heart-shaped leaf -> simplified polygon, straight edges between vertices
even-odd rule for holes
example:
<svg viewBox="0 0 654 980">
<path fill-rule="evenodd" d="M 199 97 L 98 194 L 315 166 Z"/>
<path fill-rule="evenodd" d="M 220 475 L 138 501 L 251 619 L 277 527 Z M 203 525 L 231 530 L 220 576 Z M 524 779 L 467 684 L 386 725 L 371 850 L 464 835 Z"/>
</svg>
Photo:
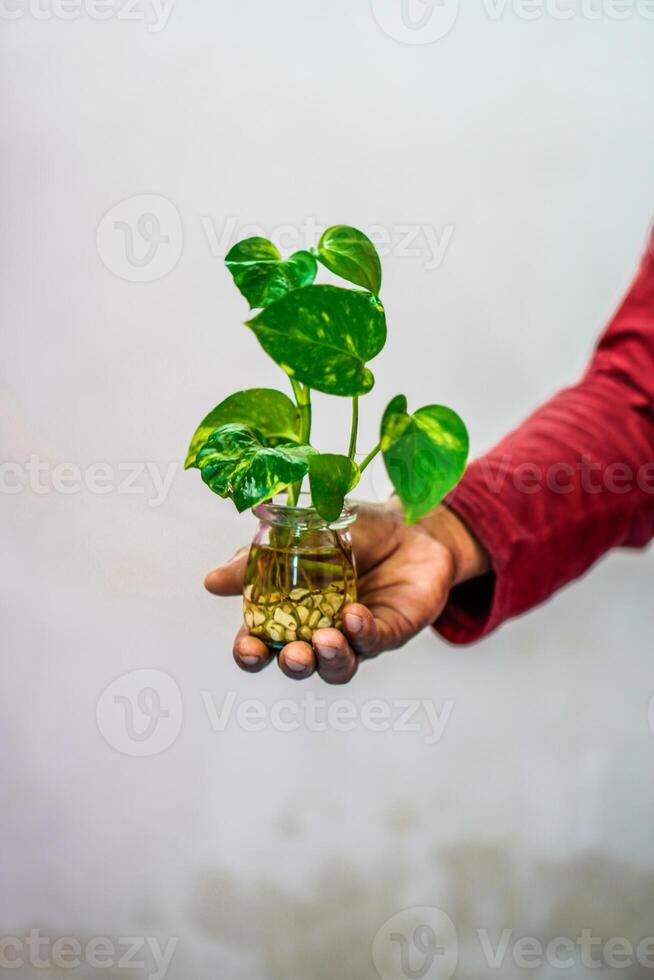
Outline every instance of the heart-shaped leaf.
<svg viewBox="0 0 654 980">
<path fill-rule="evenodd" d="M 254 388 L 237 392 L 225 399 L 207 415 L 196 430 L 189 447 L 185 463 L 185 469 L 195 466 L 198 451 L 214 430 L 228 423 L 238 423 L 249 426 L 262 434 L 268 443 L 279 441 L 299 441 L 299 412 L 297 406 L 285 394 L 274 389 Z"/>
<path fill-rule="evenodd" d="M 387 472 L 404 507 L 407 522 L 412 523 L 432 510 L 456 484 L 464 473 L 469 447 L 469 437 L 464 423 L 454 411 L 444 406 L 435 405 L 423 407 L 412 415 L 407 414 L 407 402 L 405 396 L 398 396 L 391 401 L 384 414 L 381 429 L 381 444 Z"/>
<path fill-rule="evenodd" d="M 225 264 L 232 274 L 236 285 L 249 304 L 251 309 L 265 307 L 290 291 L 310 284 L 314 281 L 317 269 L 316 259 L 309 251 L 297 251 L 288 260 L 283 260 L 276 246 L 266 238 L 254 237 L 242 241 L 234 245 L 225 258 Z"/>
<path fill-rule="evenodd" d="M 312 285 L 289 293 L 263 310 L 246 324 L 252 328 L 263 348 L 289 375 L 317 390 L 330 394 L 349 396 L 365 394 L 373 387 L 374 377 L 365 364 L 380 352 L 386 340 L 386 321 L 382 304 L 374 295 L 327 285 Z"/>
<path fill-rule="evenodd" d="M 321 237 L 317 251 L 319 261 L 333 273 L 378 295 L 381 285 L 381 264 L 379 256 L 372 241 L 362 232 L 352 227 L 341 225 L 336 225 L 327 229 Z"/>
<path fill-rule="evenodd" d="M 262 435 L 246 425 L 227 424 L 214 431 L 198 453 L 197 462 L 204 482 L 218 495 L 231 498 L 240 513 L 270 498 L 307 474 L 310 457 L 317 452 L 309 445 L 279 444 L 274 447 L 266 445 Z"/>
<path fill-rule="evenodd" d="M 342 512 L 345 496 L 359 480 L 359 469 L 349 457 L 335 454 L 316 454 L 309 459 L 309 477 L 312 501 L 315 508 L 323 519 L 329 522 L 336 521 Z"/>
</svg>

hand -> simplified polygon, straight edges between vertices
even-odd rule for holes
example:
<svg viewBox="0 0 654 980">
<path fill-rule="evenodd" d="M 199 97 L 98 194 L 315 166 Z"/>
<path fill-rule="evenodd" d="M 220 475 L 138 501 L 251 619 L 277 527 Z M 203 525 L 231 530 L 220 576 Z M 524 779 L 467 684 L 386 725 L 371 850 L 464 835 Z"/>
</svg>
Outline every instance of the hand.
<svg viewBox="0 0 654 980">
<path fill-rule="evenodd" d="M 454 513 L 442 507 L 414 526 L 406 527 L 397 502 L 393 500 L 385 505 L 361 505 L 358 519 L 352 528 L 353 548 L 357 564 L 359 602 L 345 606 L 342 632 L 332 628 L 315 631 L 311 644 L 301 641 L 290 642 L 278 653 L 278 663 L 283 672 L 293 679 L 305 679 L 316 670 L 326 683 L 339 684 L 348 682 L 356 672 L 360 661 L 401 646 L 438 618 L 447 601 L 452 586 L 487 570 L 490 562 L 480 545 Z M 238 595 L 242 592 L 248 549 L 243 549 L 228 563 L 209 573 L 204 586 L 214 594 L 222 596 Z M 233 656 L 240 667 L 249 672 L 258 672 L 273 659 L 274 653 L 259 639 L 250 635 L 244 625 L 236 636 Z"/>
</svg>

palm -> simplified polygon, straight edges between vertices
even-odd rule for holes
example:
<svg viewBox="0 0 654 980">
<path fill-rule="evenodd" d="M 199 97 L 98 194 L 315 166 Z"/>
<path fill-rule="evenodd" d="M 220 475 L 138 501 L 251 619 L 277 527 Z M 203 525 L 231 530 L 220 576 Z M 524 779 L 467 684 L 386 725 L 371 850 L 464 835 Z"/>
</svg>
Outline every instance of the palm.
<svg viewBox="0 0 654 980">
<path fill-rule="evenodd" d="M 437 541 L 419 527 L 406 527 L 399 515 L 385 508 L 365 506 L 354 529 L 354 548 L 359 574 L 359 601 L 368 608 L 377 621 L 382 643 L 379 651 L 400 646 L 436 619 L 443 608 L 451 584 L 452 572 L 452 561 L 448 551 Z"/>
<path fill-rule="evenodd" d="M 301 641 L 290 642 L 278 654 L 279 667 L 290 677 L 298 679 L 309 676 L 315 669 L 328 683 L 343 683 L 354 677 L 360 660 L 400 646 L 436 619 L 444 606 L 453 580 L 453 557 L 447 548 L 419 526 L 406 527 L 400 514 L 388 506 L 362 505 L 359 518 L 353 528 L 353 545 L 359 577 L 358 601 L 345 607 L 343 614 L 343 633 L 332 628 L 315 631 L 311 644 Z M 243 627 L 237 636 L 234 648 L 235 659 L 243 669 L 252 672 L 260 670 L 273 659 L 273 652 Z M 211 573 L 205 579 L 207 589 L 217 595 L 235 595 L 242 590 L 246 556 L 242 555 Z"/>
</svg>

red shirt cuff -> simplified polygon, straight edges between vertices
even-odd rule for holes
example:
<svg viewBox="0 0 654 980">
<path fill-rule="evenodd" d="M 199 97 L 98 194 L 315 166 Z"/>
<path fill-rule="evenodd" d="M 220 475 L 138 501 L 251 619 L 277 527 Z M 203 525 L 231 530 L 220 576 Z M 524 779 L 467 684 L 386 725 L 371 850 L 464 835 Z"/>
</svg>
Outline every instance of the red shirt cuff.
<svg viewBox="0 0 654 980">
<path fill-rule="evenodd" d="M 510 519 L 497 494 L 490 494 L 485 480 L 479 479 L 473 463 L 463 480 L 444 502 L 469 528 L 488 553 L 491 561 L 492 571 L 453 588 L 447 604 L 434 626 L 437 632 L 450 643 L 462 645 L 471 643 L 491 633 L 506 617 L 511 605 L 511 579 L 507 573 L 509 566 L 511 533 L 507 533 L 507 523 Z"/>
</svg>

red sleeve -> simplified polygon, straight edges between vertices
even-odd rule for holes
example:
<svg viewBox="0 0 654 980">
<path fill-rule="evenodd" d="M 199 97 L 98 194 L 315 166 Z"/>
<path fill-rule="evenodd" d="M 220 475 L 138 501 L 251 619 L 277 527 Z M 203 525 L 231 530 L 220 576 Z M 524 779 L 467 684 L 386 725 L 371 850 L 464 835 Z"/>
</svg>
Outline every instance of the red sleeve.
<svg viewBox="0 0 654 980">
<path fill-rule="evenodd" d="M 491 632 L 507 619 L 534 607 L 567 583 L 583 574 L 599 557 L 614 547 L 643 547 L 654 535 L 654 233 L 638 274 L 623 303 L 602 338 L 582 382 L 557 394 L 483 457 L 473 462 L 446 502 L 470 528 L 490 553 L 493 572 L 455 588 L 435 628 L 452 643 L 469 643 Z"/>
</svg>

